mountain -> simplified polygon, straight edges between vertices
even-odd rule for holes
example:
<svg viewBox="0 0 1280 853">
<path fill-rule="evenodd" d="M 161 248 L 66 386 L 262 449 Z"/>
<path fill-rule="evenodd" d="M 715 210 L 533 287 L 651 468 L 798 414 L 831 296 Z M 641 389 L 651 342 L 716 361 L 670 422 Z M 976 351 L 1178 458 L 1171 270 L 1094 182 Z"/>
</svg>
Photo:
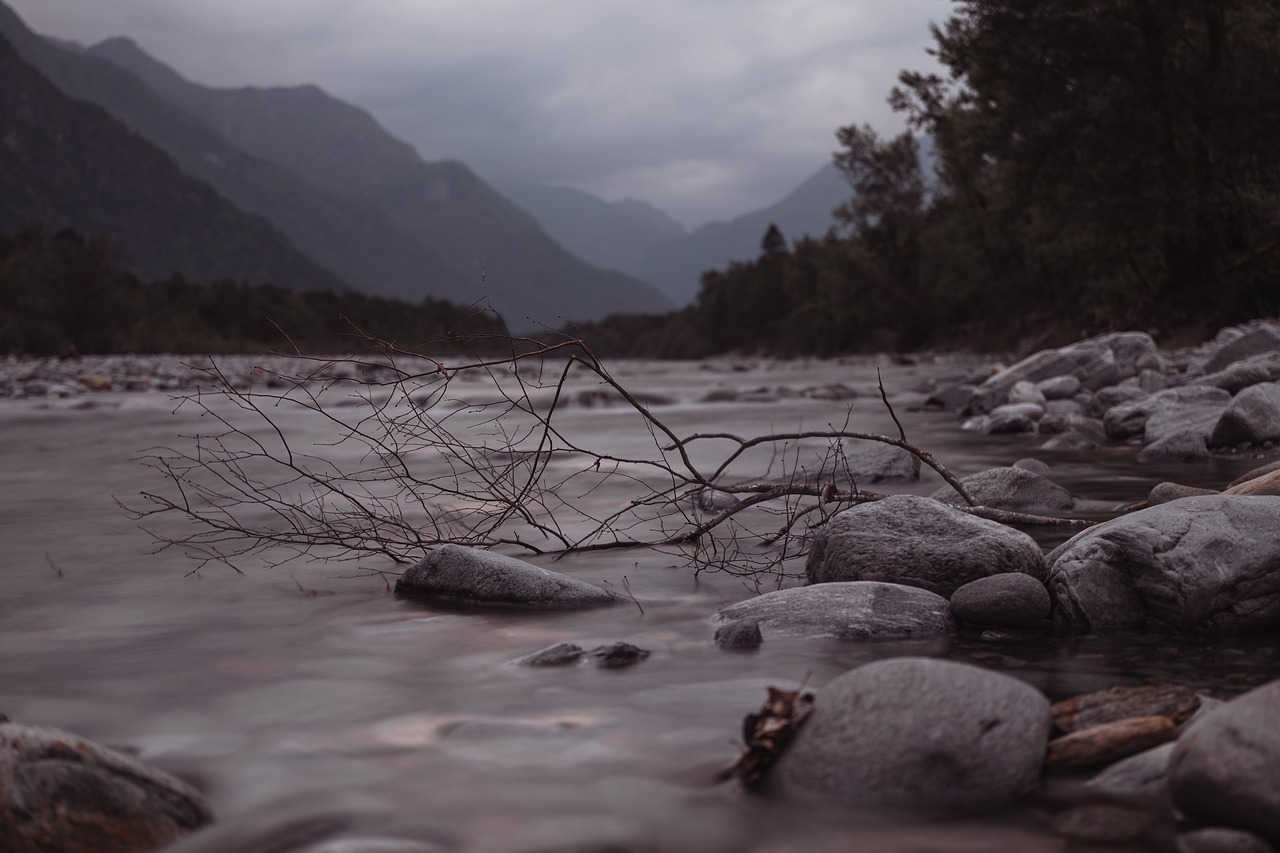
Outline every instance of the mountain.
<svg viewBox="0 0 1280 853">
<path fill-rule="evenodd" d="M 598 266 L 620 270 L 642 278 L 639 272 L 641 262 L 647 250 L 654 244 L 686 235 L 683 226 L 657 208 L 645 202 L 633 199 L 611 203 L 590 194 L 566 187 L 555 187 L 515 180 L 500 180 L 492 183 L 500 192 L 536 218 L 549 234 L 573 253 Z"/>
<path fill-rule="evenodd" d="M 686 236 L 662 241 L 653 245 L 647 250 L 636 271 L 642 279 L 655 283 L 679 306 L 693 301 L 699 291 L 701 274 L 708 269 L 722 269 L 733 261 L 748 261 L 759 256 L 762 237 L 770 224 L 776 224 L 787 239 L 794 240 L 804 236 L 821 237 L 834 225 L 832 211 L 848 199 L 851 191 L 834 164 L 829 163 L 776 204 L 744 215 L 727 222 L 715 222 L 699 227 Z"/>
<path fill-rule="evenodd" d="M 40 224 L 48 233 L 68 228 L 90 235 L 107 237 L 125 268 L 143 278 L 162 279 L 179 272 L 190 281 L 207 282 L 230 278 L 256 283 L 268 281 L 294 289 L 343 289 L 338 277 L 315 264 L 266 221 L 242 212 L 206 184 L 185 175 L 169 157 L 99 107 L 69 98 L 20 57 L 9 41 L 0 36 L 0 165 L 0 232 L 11 233 L 27 225 Z"/>
<path fill-rule="evenodd" d="M 646 313 L 670 309 L 671 303 L 655 288 L 620 272 L 599 269 L 576 257 L 550 237 L 534 218 L 514 205 L 459 161 L 425 163 L 412 147 L 387 133 L 367 112 L 336 99 L 315 86 L 215 89 L 188 81 L 126 39 L 112 39 L 87 49 L 93 58 L 105 58 L 143 81 L 157 95 L 206 125 L 242 151 L 287 170 L 311 185 L 379 212 L 469 281 L 471 300 L 485 296 L 518 328 L 540 323 L 558 326 L 566 319 L 591 319 L 614 313 Z"/>
</svg>

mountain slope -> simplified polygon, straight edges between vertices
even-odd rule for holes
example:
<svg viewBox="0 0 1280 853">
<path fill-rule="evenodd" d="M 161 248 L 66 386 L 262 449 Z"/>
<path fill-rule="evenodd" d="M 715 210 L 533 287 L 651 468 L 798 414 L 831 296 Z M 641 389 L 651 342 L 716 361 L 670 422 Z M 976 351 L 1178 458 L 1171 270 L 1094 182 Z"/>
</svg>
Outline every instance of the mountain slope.
<svg viewBox="0 0 1280 853">
<path fill-rule="evenodd" d="M 90 48 L 90 52 L 118 64 L 144 80 L 156 93 L 210 126 L 244 151 L 288 169 L 317 186 L 379 210 L 472 282 L 477 296 L 483 293 L 518 327 L 530 322 L 557 325 L 564 319 L 591 319 L 614 313 L 663 311 L 671 305 L 658 290 L 623 274 L 596 268 L 572 255 L 547 235 L 534 219 L 491 188 L 461 162 L 425 163 L 412 147 L 386 133 L 367 112 L 340 101 L 314 86 L 230 89 L 213 89 L 187 81 L 127 40 L 113 39 Z"/>
<path fill-rule="evenodd" d="M 701 274 L 708 269 L 723 269 L 732 261 L 752 260 L 759 255 L 761 239 L 770 224 L 776 224 L 787 239 L 794 240 L 806 235 L 816 237 L 824 235 L 834 224 L 832 211 L 849 198 L 850 189 L 833 164 L 828 164 L 779 202 L 769 207 L 749 213 L 728 222 L 715 222 L 700 227 L 685 237 L 663 241 L 650 247 L 638 267 L 641 277 L 656 284 L 679 305 L 690 303 L 698 293 Z"/>
<path fill-rule="evenodd" d="M 256 283 L 269 281 L 293 289 L 340 289 L 345 286 L 330 272 L 317 266 L 265 220 L 245 214 L 207 185 L 187 176 L 162 152 L 99 107 L 72 100 L 24 61 L 7 40 L 0 38 L 0 165 L 0 232 L 12 232 L 27 225 L 40 224 L 49 232 L 71 227 L 87 235 L 107 237 L 126 268 L 143 278 L 166 278 L 178 272 L 190 280 L 204 282 L 232 278 Z"/>
</svg>

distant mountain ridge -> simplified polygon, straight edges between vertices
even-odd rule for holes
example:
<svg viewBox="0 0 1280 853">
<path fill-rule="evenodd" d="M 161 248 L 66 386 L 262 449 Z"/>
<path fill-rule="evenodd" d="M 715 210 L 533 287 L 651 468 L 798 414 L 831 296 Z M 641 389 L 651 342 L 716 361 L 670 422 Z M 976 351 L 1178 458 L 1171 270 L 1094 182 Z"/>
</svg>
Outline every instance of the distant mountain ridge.
<svg viewBox="0 0 1280 853">
<path fill-rule="evenodd" d="M 252 283 L 272 282 L 291 289 L 346 289 L 336 275 L 314 263 L 266 220 L 244 213 L 209 186 L 183 173 L 169 157 L 100 107 L 68 97 L 21 57 L 10 41 L 0 35 L 0 144 L 0 232 L 10 233 L 36 223 L 50 233 L 69 228 L 89 235 L 107 235 L 123 266 L 144 279 L 167 279 L 179 272 L 192 281 L 242 280 Z"/>
<path fill-rule="evenodd" d="M 577 258 L 549 237 L 536 220 L 491 188 L 461 162 L 425 163 L 412 147 L 385 132 L 370 115 L 311 86 L 258 89 L 214 89 L 189 82 L 126 39 L 112 39 L 87 49 L 88 54 L 105 59 L 139 78 L 159 97 L 205 124 L 244 152 L 287 170 L 312 185 L 389 217 L 396 227 L 461 275 L 469 299 L 489 298 L 514 326 L 558 325 L 566 319 L 597 318 L 612 313 L 646 313 L 670 309 L 671 303 L 656 289 L 622 273 L 596 268 Z"/>
</svg>

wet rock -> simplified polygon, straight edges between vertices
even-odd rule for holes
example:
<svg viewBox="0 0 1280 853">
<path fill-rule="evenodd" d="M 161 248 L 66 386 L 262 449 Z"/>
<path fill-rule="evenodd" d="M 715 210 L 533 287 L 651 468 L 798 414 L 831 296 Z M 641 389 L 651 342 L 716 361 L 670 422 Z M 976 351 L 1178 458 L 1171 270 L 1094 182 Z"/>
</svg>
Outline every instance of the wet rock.
<svg viewBox="0 0 1280 853">
<path fill-rule="evenodd" d="M 1045 405 L 1045 415 L 1039 422 L 1040 430 L 1045 432 L 1045 421 L 1047 417 L 1056 416 L 1060 418 L 1084 417 L 1084 407 L 1074 399 L 1059 399 L 1057 400 L 1049 400 Z M 1056 429 L 1052 431 L 1062 431 Z"/>
<path fill-rule="evenodd" d="M 548 608 L 576 608 L 615 604 L 626 600 L 620 596 L 562 574 L 546 570 L 523 561 L 487 551 L 455 545 L 445 545 L 435 549 L 401 576 L 395 587 L 396 595 L 407 597 L 438 598 L 481 604 L 521 605 Z"/>
<path fill-rule="evenodd" d="M 1253 469 L 1238 477 L 1228 484 L 1228 488 L 1236 487 L 1247 482 L 1271 473 L 1280 469 L 1280 459 L 1276 460 Z"/>
<path fill-rule="evenodd" d="M 1224 827 L 1207 827 L 1180 834 L 1177 839 L 1176 846 L 1178 853 L 1275 853 L 1276 847 L 1260 836 L 1246 830 Z"/>
<path fill-rule="evenodd" d="M 1037 423 L 1044 413 L 1043 407 L 1032 403 L 1014 403 L 998 406 L 981 420 L 981 430 L 989 434 L 1014 434 L 1028 432 L 1034 432 L 1037 428 Z"/>
<path fill-rule="evenodd" d="M 523 658 L 518 661 L 521 665 L 535 667 L 552 667 L 576 665 L 585 653 L 581 647 L 575 644 L 564 642 L 548 647 Z"/>
<path fill-rule="evenodd" d="M 1210 455 L 1202 429 L 1190 429 L 1172 433 L 1146 446 L 1139 452 L 1137 459 L 1138 463 L 1193 461 L 1208 459 Z"/>
<path fill-rule="evenodd" d="M 1245 633 L 1275 629 L 1280 623 L 1280 526 L 1280 497 L 1212 495 L 1181 499 L 1122 516 L 1079 533 L 1052 552 L 1047 559 L 1050 586 L 1062 620 L 1074 628 L 1159 628 L 1182 632 Z"/>
<path fill-rule="evenodd" d="M 1097 804 L 1077 807 L 1056 815 L 1048 827 L 1053 834 L 1076 841 L 1109 844 L 1117 844 L 1136 841 L 1151 831 L 1156 826 L 1156 816 L 1144 810 L 1116 805 Z"/>
<path fill-rule="evenodd" d="M 1009 391 L 1007 404 L 1013 405 L 1022 404 L 1030 404 L 1036 406 L 1042 411 L 1047 400 L 1046 396 L 1035 383 L 1023 380 L 1015 383 Z"/>
<path fill-rule="evenodd" d="M 625 642 L 619 642 L 595 648 L 589 653 L 595 658 L 598 665 L 605 668 L 622 668 L 642 662 L 650 656 L 650 651 Z"/>
<path fill-rule="evenodd" d="M 889 807 L 927 811 L 947 811 L 985 807 L 1004 803 L 1032 789 L 1039 778 L 1050 724 L 1048 700 L 1027 684 L 999 673 L 947 660 L 907 657 L 870 663 L 840 676 L 818 693 L 813 711 L 790 746 L 773 767 L 767 782 L 774 791 L 788 798 L 849 804 L 861 808 Z"/>
<path fill-rule="evenodd" d="M 1114 440 L 1122 440 L 1142 434 L 1146 440 L 1157 440 L 1165 434 L 1198 424 L 1209 423 L 1208 431 L 1231 400 L 1231 395 L 1221 388 L 1199 385 L 1188 385 L 1165 390 L 1114 406 L 1107 410 L 1103 418 L 1103 423 L 1107 436 Z M 1162 430 L 1160 434 L 1146 435 L 1148 421 L 1155 417 Z"/>
<path fill-rule="evenodd" d="M 1081 382 L 1076 376 L 1068 374 L 1052 377 L 1040 381 L 1035 385 L 1047 401 L 1068 400 L 1076 395 L 1081 389 Z"/>
<path fill-rule="evenodd" d="M 1003 525 L 970 515 L 942 503 L 924 497 L 901 495 L 857 506 L 834 515 L 814 538 L 806 564 L 806 574 L 813 585 L 839 581 L 881 581 L 918 587 L 948 596 L 965 583 L 990 575 L 1016 571 L 1042 577 L 1043 559 L 1039 546 L 1026 534 Z"/>
<path fill-rule="evenodd" d="M 976 389 L 976 385 L 966 382 L 941 388 L 930 395 L 926 401 L 926 407 L 939 408 L 950 411 L 962 411 L 967 408 Z"/>
<path fill-rule="evenodd" d="M 1232 495 L 1253 496 L 1273 496 L 1280 495 L 1280 471 L 1272 471 L 1230 487 L 1223 493 Z"/>
<path fill-rule="evenodd" d="M 1148 506 L 1154 506 L 1189 497 L 1218 494 L 1215 490 L 1189 486 L 1164 481 L 1151 489 L 1146 502 Z"/>
<path fill-rule="evenodd" d="M 1212 431 L 1209 444 L 1216 447 L 1230 447 L 1242 444 L 1260 445 L 1269 441 L 1280 440 L 1280 383 L 1265 383 L 1249 387 L 1239 392 L 1222 413 Z"/>
<path fill-rule="evenodd" d="M 1086 408 L 1087 413 L 1101 417 L 1108 411 L 1117 406 L 1129 404 L 1146 398 L 1151 395 L 1137 384 L 1111 386 L 1100 389 L 1093 396 Z"/>
<path fill-rule="evenodd" d="M 1154 393 L 1166 389 L 1170 384 L 1169 378 L 1164 374 L 1159 371 L 1150 369 L 1143 369 L 1137 377 L 1137 384 L 1140 389 L 1148 393 Z"/>
<path fill-rule="evenodd" d="M 1091 450 L 1096 448 L 1102 443 L 1092 433 L 1077 429 L 1071 428 L 1046 440 L 1040 447 L 1045 450 L 1070 451 Z M 1042 433 L 1044 431 L 1042 422 Z"/>
<path fill-rule="evenodd" d="M 811 467 L 802 464 L 783 478 L 774 478 L 765 482 L 798 482 L 821 486 L 829 482 L 841 489 L 885 482 L 910 482 L 918 480 L 920 475 L 920 460 L 910 452 L 895 446 L 877 442 L 867 442 L 859 445 L 851 445 L 846 448 L 845 455 L 837 461 L 827 460 Z"/>
<path fill-rule="evenodd" d="M 1086 788 L 1112 797 L 1151 802 L 1161 802 L 1167 800 L 1167 772 L 1170 758 L 1175 747 L 1175 742 L 1167 742 L 1115 762 L 1098 773 L 1085 784 Z"/>
<path fill-rule="evenodd" d="M 714 643 L 722 649 L 737 650 L 757 649 L 762 643 L 762 634 L 758 620 L 751 619 L 742 619 L 719 626 L 716 630 L 714 636 Z"/>
<path fill-rule="evenodd" d="M 1273 352 L 1260 355 L 1232 364 L 1218 372 L 1206 375 L 1196 380 L 1198 384 L 1213 385 L 1224 389 L 1234 394 L 1252 385 L 1280 380 L 1280 352 Z"/>
<path fill-rule="evenodd" d="M 1275 771 L 1280 764 L 1280 728 L 1275 724 L 1280 718 L 1280 681 L 1273 681 L 1224 704 L 1187 729 L 1174 749 L 1169 768 L 1169 787 L 1175 805 L 1191 818 L 1205 823 L 1248 829 L 1265 837 L 1273 844 L 1280 843 L 1280 775 Z"/>
<path fill-rule="evenodd" d="M 1075 499 L 1065 489 L 1042 476 L 1028 470 L 1010 467 L 989 469 L 961 478 L 961 482 L 980 505 L 1014 511 L 1063 511 L 1072 508 Z M 963 505 L 964 501 L 951 485 L 945 485 L 932 494 L 931 498 L 953 505 Z"/>
<path fill-rule="evenodd" d="M 755 620 L 762 630 L 783 635 L 809 638 L 868 639 L 941 636 L 949 632 L 951 624 L 946 598 L 916 587 L 870 581 L 827 583 L 766 593 L 720 610 L 714 618 L 719 621 Z"/>
<path fill-rule="evenodd" d="M 84 374 L 78 377 L 78 382 L 87 389 L 93 391 L 108 391 L 112 390 L 113 384 L 111 379 L 108 375 L 96 374 Z"/>
<path fill-rule="evenodd" d="M 1052 708 L 1055 727 L 1068 733 L 1134 717 L 1161 716 L 1168 717 L 1176 725 L 1191 718 L 1200 707 L 1200 699 L 1194 691 L 1182 685 L 1144 685 L 1140 686 L 1119 686 L 1073 697 L 1054 704 Z"/>
<path fill-rule="evenodd" d="M 1049 742 L 1045 765 L 1048 770 L 1077 770 L 1095 767 L 1128 757 L 1173 740 L 1177 737 L 1177 728 L 1173 721 L 1162 715 L 1124 719 L 1074 731 Z"/>
<path fill-rule="evenodd" d="M 1042 476 L 1046 476 L 1051 472 L 1051 467 L 1046 463 L 1040 460 L 1028 457 L 1020 459 L 1014 462 L 1011 467 L 1028 471 Z"/>
<path fill-rule="evenodd" d="M 958 588 L 950 598 L 951 614 L 962 621 L 975 624 L 1017 627 L 1031 627 L 1039 624 L 1050 616 L 1050 596 L 1043 583 L 1031 575 L 1019 573 L 1005 573 L 975 580 Z"/>
<path fill-rule="evenodd" d="M 210 822 L 212 816 L 203 798 L 186 784 L 131 757 L 113 751 L 72 734 L 11 723 L 0 724 L 0 849 L 10 853 L 144 853 L 168 844 Z"/>
<path fill-rule="evenodd" d="M 1252 328 L 1241 329 L 1238 335 L 1224 343 L 1211 345 L 1207 354 L 1193 365 L 1189 372 L 1212 374 L 1238 362 L 1258 356 L 1280 351 L 1280 328 L 1271 324 L 1260 324 Z"/>
</svg>

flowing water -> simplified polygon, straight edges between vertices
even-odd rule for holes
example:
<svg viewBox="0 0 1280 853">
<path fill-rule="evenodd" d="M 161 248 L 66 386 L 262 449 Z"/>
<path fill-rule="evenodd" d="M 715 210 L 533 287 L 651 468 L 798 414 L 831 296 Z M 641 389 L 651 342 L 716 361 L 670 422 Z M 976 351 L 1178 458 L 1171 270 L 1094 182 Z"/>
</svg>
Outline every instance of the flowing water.
<svg viewBox="0 0 1280 853">
<path fill-rule="evenodd" d="M 468 851 L 600 850 L 736 851 L 1061 849 L 1045 830 L 1049 809 L 1042 803 L 946 823 L 774 803 L 743 796 L 715 779 L 736 757 L 742 717 L 761 706 L 767 685 L 816 687 L 863 662 L 907 654 L 942 655 L 991 667 L 1032 683 L 1054 699 L 1117 684 L 1182 683 L 1223 699 L 1280 675 L 1276 641 L 1211 641 L 1154 636 L 1052 638 L 1009 644 L 964 637 L 926 642 L 808 642 L 769 638 L 757 652 L 731 653 L 714 647 L 710 614 L 754 593 L 748 580 L 723 573 L 693 573 L 680 555 L 649 550 L 613 551 L 531 561 L 633 594 L 637 604 L 570 614 L 443 609 L 395 598 L 380 571 L 394 567 L 383 560 L 297 562 L 272 568 L 262 558 L 239 561 L 240 573 L 162 550 L 116 504 L 166 485 L 137 459 L 141 451 L 211 429 L 208 417 L 153 392 L 0 403 L 0 566 L 0 709 L 14 720 L 60 728 L 130 751 L 193 782 L 214 804 L 218 828 L 185 844 L 187 851 L 285 850 L 285 839 L 368 837 L 410 839 Z M 675 401 L 652 409 L 679 433 L 700 429 L 755 434 L 848 423 L 855 430 L 897 432 L 879 396 L 874 362 L 622 363 L 615 373 L 628 387 Z M 949 366 L 884 364 L 882 373 L 909 438 L 961 474 L 1035 455 L 1054 466 L 1050 476 L 1079 496 L 1109 504 L 1137 501 L 1162 479 L 1220 487 L 1258 461 L 1232 457 L 1185 466 L 1138 466 L 1132 449 L 1046 455 L 1032 437 L 989 437 L 960 432 L 955 415 L 919 410 L 920 388 Z M 512 661 L 560 641 L 591 648 L 619 640 L 650 650 L 649 660 L 629 668 L 528 668 Z M 625 410 L 598 406 L 565 413 L 577 436 L 618 452 L 651 441 Z M 776 394 L 837 381 L 859 392 L 853 401 L 824 401 Z M 942 480 L 927 468 L 920 482 L 875 488 L 928 495 Z M 763 391 L 744 402 L 697 402 L 714 390 Z M 307 423 L 282 413 L 282 424 L 298 444 L 308 442 Z M 602 490 L 584 498 L 605 505 L 626 492 Z M 1047 548 L 1066 534 L 1033 530 Z"/>
</svg>

